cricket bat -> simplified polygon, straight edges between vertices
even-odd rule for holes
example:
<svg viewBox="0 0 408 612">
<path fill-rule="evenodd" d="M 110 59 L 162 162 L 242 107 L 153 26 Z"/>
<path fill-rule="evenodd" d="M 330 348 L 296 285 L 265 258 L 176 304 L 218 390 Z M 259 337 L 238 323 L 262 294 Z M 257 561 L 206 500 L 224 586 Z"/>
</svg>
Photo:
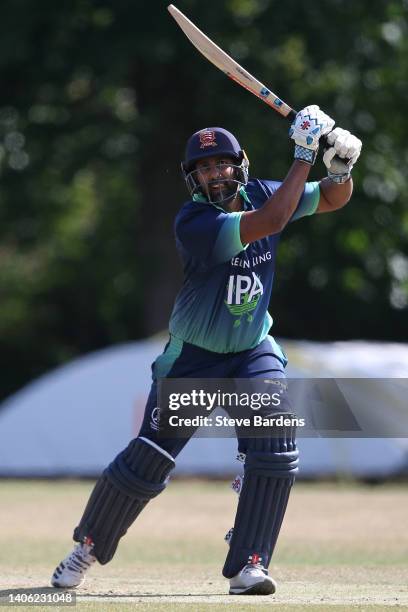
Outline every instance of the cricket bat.
<svg viewBox="0 0 408 612">
<path fill-rule="evenodd" d="M 291 121 L 293 121 L 296 115 L 296 111 L 287 104 L 278 96 L 242 67 L 210 39 L 185 16 L 181 11 L 172 4 L 168 6 L 168 10 L 192 44 L 197 48 L 200 53 L 230 78 L 259 98 L 277 112 Z"/>
</svg>

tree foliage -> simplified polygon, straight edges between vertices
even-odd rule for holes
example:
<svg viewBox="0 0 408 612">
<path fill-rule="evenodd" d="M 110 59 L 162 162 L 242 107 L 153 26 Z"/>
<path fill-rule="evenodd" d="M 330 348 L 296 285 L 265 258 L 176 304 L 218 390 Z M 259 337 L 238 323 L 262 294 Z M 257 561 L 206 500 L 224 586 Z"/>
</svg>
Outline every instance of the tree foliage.
<svg viewBox="0 0 408 612">
<path fill-rule="evenodd" d="M 224 76 L 196 52 L 167 13 L 165 2 L 73 0 L 3 0 L 0 9 L 0 296 L 1 390 L 3 396 L 38 374 L 78 354 L 116 342 L 142 337 L 166 327 L 181 275 L 172 235 L 173 217 L 186 197 L 179 171 L 185 141 L 192 132 L 207 125 L 223 125 L 235 133 L 247 151 L 255 177 L 282 179 L 291 163 L 291 149 L 284 120 Z M 282 239 L 271 311 L 276 317 L 275 334 L 318 339 L 355 338 L 407 340 L 408 277 L 407 134 L 408 70 L 408 1 L 380 0 L 364 3 L 329 0 L 306 3 L 290 0 L 221 0 L 216 3 L 183 0 L 177 6 L 235 58 L 296 108 L 315 102 L 336 118 L 337 124 L 358 134 L 364 142 L 363 154 L 354 171 L 355 192 L 351 203 L 339 213 L 314 217 L 291 225 Z M 315 180 L 324 175 L 321 162 L 314 171 Z"/>
</svg>

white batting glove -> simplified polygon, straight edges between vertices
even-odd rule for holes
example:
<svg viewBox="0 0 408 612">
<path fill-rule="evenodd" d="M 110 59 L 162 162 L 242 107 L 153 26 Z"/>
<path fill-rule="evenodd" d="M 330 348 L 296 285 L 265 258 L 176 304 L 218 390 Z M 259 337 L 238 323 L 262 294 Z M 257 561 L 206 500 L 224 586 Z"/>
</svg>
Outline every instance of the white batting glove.
<svg viewBox="0 0 408 612">
<path fill-rule="evenodd" d="M 295 158 L 306 162 L 312 165 L 316 158 L 319 146 L 319 141 L 320 137 L 332 131 L 335 121 L 321 110 L 318 105 L 312 105 L 306 107 L 297 113 L 295 120 L 292 124 L 289 131 L 289 135 L 295 142 Z"/>
<path fill-rule="evenodd" d="M 348 131 L 341 128 L 336 128 L 328 134 L 327 139 L 329 147 L 325 152 L 323 156 L 323 161 L 328 170 L 328 177 L 335 182 L 340 183 L 346 182 L 350 177 L 351 171 L 360 154 L 362 146 L 362 142 Z"/>
</svg>

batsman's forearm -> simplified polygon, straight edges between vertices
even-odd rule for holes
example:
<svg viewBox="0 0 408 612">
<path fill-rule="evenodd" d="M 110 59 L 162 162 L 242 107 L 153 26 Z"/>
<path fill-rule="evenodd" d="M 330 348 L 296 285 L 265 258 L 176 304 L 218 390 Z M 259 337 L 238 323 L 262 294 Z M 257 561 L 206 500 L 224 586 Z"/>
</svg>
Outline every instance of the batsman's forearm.
<svg viewBox="0 0 408 612">
<path fill-rule="evenodd" d="M 317 212 L 330 212 L 341 208 L 347 204 L 351 197 L 353 190 L 353 182 L 352 177 L 344 183 L 337 183 L 327 178 L 321 180 L 319 184 L 321 195 L 321 202 L 319 205 Z"/>
<path fill-rule="evenodd" d="M 292 165 L 288 174 L 279 188 L 265 203 L 261 208 L 255 211 L 247 211 L 242 214 L 240 225 L 241 240 L 244 245 L 254 241 L 279 232 L 284 228 L 293 214 L 303 193 L 304 187 L 311 169 L 311 165 L 296 160 Z"/>
</svg>

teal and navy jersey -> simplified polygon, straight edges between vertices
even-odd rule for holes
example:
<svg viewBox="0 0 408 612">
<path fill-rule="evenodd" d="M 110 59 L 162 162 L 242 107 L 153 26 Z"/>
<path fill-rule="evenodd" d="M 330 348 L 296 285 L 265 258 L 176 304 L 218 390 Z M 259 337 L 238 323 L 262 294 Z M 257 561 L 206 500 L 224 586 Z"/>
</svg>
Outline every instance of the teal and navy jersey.
<svg viewBox="0 0 408 612">
<path fill-rule="evenodd" d="M 276 254 L 280 233 L 274 234 L 246 245 L 242 244 L 240 238 L 240 220 L 242 212 L 226 212 L 221 208 L 209 203 L 202 197 L 186 203 L 180 210 L 175 221 L 176 244 L 184 265 L 184 282 L 175 302 L 170 321 L 170 333 L 174 338 L 214 352 L 223 353 L 238 352 L 255 347 L 266 338 L 273 320 L 268 312 L 274 278 Z M 244 210 L 254 210 L 260 208 L 279 187 L 281 182 L 253 179 L 240 191 L 244 201 Z M 290 221 L 315 213 L 320 194 L 318 182 L 309 182 Z M 284 358 L 279 345 L 275 343 L 275 354 Z"/>
</svg>

